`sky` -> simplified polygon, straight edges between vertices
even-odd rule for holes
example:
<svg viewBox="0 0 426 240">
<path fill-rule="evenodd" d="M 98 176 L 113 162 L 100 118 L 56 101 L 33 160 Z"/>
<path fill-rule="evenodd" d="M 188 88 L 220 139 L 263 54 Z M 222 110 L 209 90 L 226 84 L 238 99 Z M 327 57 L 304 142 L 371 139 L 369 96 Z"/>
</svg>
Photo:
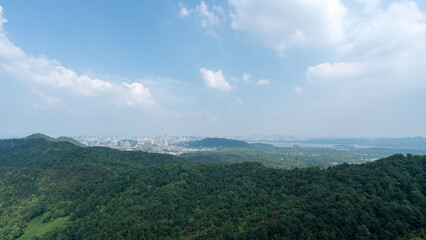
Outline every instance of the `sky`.
<svg viewBox="0 0 426 240">
<path fill-rule="evenodd" d="M 357 0 L 219 0 L 190 1 L 166 0 L 156 1 L 46 0 L 42 1 L 0 0 L 0 136 L 22 136 L 37 132 L 55 136 L 93 136 L 97 135 L 136 136 L 158 135 L 247 136 L 254 134 L 279 135 L 302 137 L 399 137 L 426 136 L 426 5 L 425 1 Z"/>
</svg>

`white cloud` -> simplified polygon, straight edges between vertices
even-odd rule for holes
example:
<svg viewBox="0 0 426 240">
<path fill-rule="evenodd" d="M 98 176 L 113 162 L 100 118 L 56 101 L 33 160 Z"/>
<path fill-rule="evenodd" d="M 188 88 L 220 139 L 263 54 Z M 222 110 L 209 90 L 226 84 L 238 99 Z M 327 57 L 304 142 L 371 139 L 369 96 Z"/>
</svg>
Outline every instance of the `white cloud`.
<svg viewBox="0 0 426 240">
<path fill-rule="evenodd" d="M 361 10 L 349 9 L 339 0 L 267 0 L 263 1 L 249 0 L 228 0 L 232 9 L 231 14 L 232 21 L 231 26 L 235 29 L 246 33 L 259 41 L 267 47 L 274 49 L 280 53 L 291 47 L 314 48 L 332 47 L 336 49 L 339 54 L 370 55 L 393 53 L 403 48 L 412 47 L 414 41 L 418 47 L 420 41 L 424 39 L 425 21 L 426 17 L 424 12 L 420 11 L 416 3 L 408 0 L 394 1 L 384 7 L 381 0 L 357 0 L 358 4 L 362 5 Z"/>
<path fill-rule="evenodd" d="M 225 20 L 225 12 L 223 8 L 219 6 L 213 5 L 209 7 L 204 1 L 201 1 L 198 6 L 197 4 L 194 9 L 189 9 L 185 7 L 183 3 L 179 3 L 180 12 L 179 13 L 179 17 L 185 17 L 190 15 L 194 15 L 196 20 L 199 21 L 204 30 L 210 35 L 216 38 L 219 38 L 217 31 L 220 30 L 220 27 Z"/>
<path fill-rule="evenodd" d="M 184 4 L 182 2 L 180 3 L 179 4 L 180 10 L 179 17 L 185 17 L 189 15 L 191 11 L 189 10 L 185 7 L 184 8 Z"/>
<path fill-rule="evenodd" d="M 357 1 L 365 5 L 364 6 L 363 12 L 369 14 L 367 13 L 372 13 L 376 11 L 380 5 L 381 0 L 359 0 Z"/>
<path fill-rule="evenodd" d="M 262 1 L 252 0 L 229 0 L 229 5 L 235 9 L 231 13 L 232 21 L 231 26 L 235 29 L 246 33 L 252 36 L 266 46 L 275 50 L 282 54 L 285 49 L 295 46 L 322 46 L 333 47 L 335 44 L 343 41 L 345 36 L 344 27 L 344 19 L 348 10 L 338 0 L 266 0 Z"/>
<path fill-rule="evenodd" d="M 270 81 L 266 79 L 261 79 L 257 81 L 252 81 L 250 73 L 243 73 L 241 77 L 244 83 L 249 84 L 254 84 L 260 86 L 265 86 L 270 84 Z M 238 78 L 235 79 L 239 80 Z"/>
<path fill-rule="evenodd" d="M 0 31 L 3 31 L 3 23 L 6 23 L 7 21 L 8 20 L 4 18 L 3 15 L 3 9 L 1 5 L 0 8 Z"/>
<path fill-rule="evenodd" d="M 189 14 L 189 10 L 184 7 L 183 6 L 180 10 L 180 15 L 178 16 L 183 17 L 190 15 Z"/>
<path fill-rule="evenodd" d="M 257 81 L 256 84 L 260 86 L 266 86 L 270 84 L 270 81 L 266 79 L 261 79 Z"/>
<path fill-rule="evenodd" d="M 394 53 L 408 48 L 412 48 L 418 46 L 425 37 L 425 21 L 426 17 L 424 12 L 420 11 L 415 2 L 409 1 L 397 1 L 390 4 L 383 8 L 377 8 L 369 14 L 360 15 L 354 20 L 348 33 L 348 40 L 342 48 L 345 53 L 361 53 L 370 56 L 380 54 Z"/>
<path fill-rule="evenodd" d="M 230 85 L 225 79 L 223 75 L 221 70 L 214 72 L 211 70 L 205 68 L 201 68 L 200 71 L 201 74 L 203 79 L 205 82 L 209 87 L 218 89 L 224 91 L 231 91 L 231 87 Z"/>
<path fill-rule="evenodd" d="M 360 63 L 345 63 L 347 62 L 332 63 L 324 63 L 314 66 L 308 67 L 307 73 L 308 79 L 312 82 L 320 80 L 339 80 L 358 77 L 364 73 L 365 69 L 364 65 Z"/>
<path fill-rule="evenodd" d="M 346 41 L 340 46 L 335 57 L 338 61 L 330 61 L 317 64 L 308 68 L 306 72 L 308 81 L 315 90 L 311 100 L 298 108 L 318 117 L 318 122 L 339 128 L 347 135 L 350 130 L 346 127 L 350 125 L 362 134 L 388 134 L 406 135 L 409 128 L 413 135 L 423 126 L 416 121 L 420 119 L 424 121 L 425 116 L 422 105 L 425 101 L 424 94 L 426 86 L 426 13 L 418 8 L 415 2 L 406 0 L 394 1 L 389 4 L 383 5 L 378 1 L 370 3 L 365 0 L 358 0 L 364 4 L 359 12 L 352 14 L 352 21 L 347 30 Z M 404 114 L 393 115 L 396 112 Z"/>
<path fill-rule="evenodd" d="M 131 106 L 139 105 L 146 106 L 150 106 L 155 105 L 155 103 L 152 99 L 150 92 L 148 88 L 144 87 L 144 85 L 140 83 L 134 83 L 130 84 L 124 83 L 123 82 L 124 90 L 123 94 L 129 94 L 126 98 L 122 98 L 122 100 L 126 105 Z"/>
<path fill-rule="evenodd" d="M 111 99 L 118 99 L 130 106 L 137 106 L 135 105 L 148 106 L 155 105 L 155 103 L 151 98 L 149 90 L 139 83 L 123 84 L 104 81 L 96 78 L 92 78 L 86 75 L 80 75 L 74 71 L 63 66 L 58 61 L 52 60 L 45 56 L 41 56 L 37 57 L 29 55 L 11 42 L 8 38 L 3 30 L 2 23 L 6 22 L 3 16 L 2 9 L 0 6 L 0 70 L 18 78 L 38 84 L 54 88 L 63 89 L 77 95 L 92 96 L 106 96 Z"/>
<path fill-rule="evenodd" d="M 426 63 L 426 14 L 420 10 L 414 2 L 408 1 L 392 2 L 384 8 L 380 8 L 377 4 L 370 5 L 366 4 L 368 11 L 354 22 L 347 41 L 342 47 L 340 55 L 348 59 L 357 59 L 357 61 L 338 62 L 332 63 L 326 62 L 307 68 L 307 76 L 310 83 L 321 83 L 326 85 L 327 83 L 338 84 L 343 88 L 353 91 L 360 89 L 374 89 L 381 92 L 394 92 L 404 90 L 400 87 L 411 88 L 425 85 L 426 70 L 424 67 Z"/>
<path fill-rule="evenodd" d="M 238 104 L 243 104 L 243 100 L 241 98 L 237 98 L 237 100 L 236 100 Z"/>
<path fill-rule="evenodd" d="M 224 16 L 224 12 L 222 8 L 217 6 L 213 6 L 211 11 L 209 11 L 208 6 L 203 2 L 205 1 L 201 1 L 199 5 L 196 6 L 196 11 L 198 12 L 202 19 L 201 18 L 201 23 L 203 27 L 207 27 L 213 25 L 219 24 L 220 23 L 223 16 Z"/>
<path fill-rule="evenodd" d="M 294 88 L 293 91 L 294 93 L 298 94 L 302 94 L 303 92 L 303 91 L 302 87 L 298 86 Z"/>
<path fill-rule="evenodd" d="M 244 82 L 248 84 L 251 83 L 250 77 L 251 79 L 251 74 L 247 73 L 243 73 L 242 78 Z"/>
</svg>

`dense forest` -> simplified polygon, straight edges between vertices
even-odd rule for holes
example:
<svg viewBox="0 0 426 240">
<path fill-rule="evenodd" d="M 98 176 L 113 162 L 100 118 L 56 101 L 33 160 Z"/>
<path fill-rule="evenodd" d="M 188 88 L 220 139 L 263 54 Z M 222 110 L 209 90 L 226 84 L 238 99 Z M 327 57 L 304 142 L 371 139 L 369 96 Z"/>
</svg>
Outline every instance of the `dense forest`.
<svg viewBox="0 0 426 240">
<path fill-rule="evenodd" d="M 399 239 L 424 238 L 426 229 L 426 156 L 400 154 L 359 165 L 342 164 L 337 166 L 324 168 L 315 167 L 286 169 L 274 169 L 257 162 L 247 162 L 231 164 L 199 163 L 196 158 L 187 159 L 165 155 L 142 152 L 126 152 L 104 148 L 83 148 L 66 141 L 56 141 L 36 137 L 26 139 L 0 140 L 0 239 Z"/>
<path fill-rule="evenodd" d="M 412 149 L 399 148 L 361 147 L 356 147 L 349 145 L 337 145 L 337 147 L 302 147 L 296 144 L 292 147 L 274 147 L 273 145 L 261 143 L 249 143 L 242 141 L 220 138 L 207 138 L 202 140 L 186 143 L 191 147 L 199 148 L 203 150 L 203 148 L 211 148 L 208 150 L 183 153 L 179 156 L 191 162 L 202 163 L 214 163 L 227 164 L 247 162 L 259 162 L 268 167 L 286 169 L 312 167 L 326 168 L 335 165 L 344 163 L 357 164 L 364 163 L 397 154 L 401 154 L 426 155 L 426 150 L 420 150 L 424 148 Z M 399 139 L 388 140 L 392 143 L 405 142 Z M 340 139 L 341 143 L 351 143 L 351 142 Z M 412 141 L 410 146 L 416 146 L 417 142 Z"/>
<path fill-rule="evenodd" d="M 252 146 L 252 145 L 244 141 L 222 138 L 206 138 L 204 139 L 195 141 L 191 141 L 184 144 L 192 147 L 196 147 L 215 148 L 227 147 L 238 148 L 247 148 Z"/>
</svg>

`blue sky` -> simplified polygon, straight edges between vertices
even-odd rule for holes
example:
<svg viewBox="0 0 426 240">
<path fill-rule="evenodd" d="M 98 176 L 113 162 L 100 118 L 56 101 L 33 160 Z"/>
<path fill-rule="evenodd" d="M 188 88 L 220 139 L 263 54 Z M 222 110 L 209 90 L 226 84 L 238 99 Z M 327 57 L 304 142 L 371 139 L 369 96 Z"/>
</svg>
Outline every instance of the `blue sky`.
<svg viewBox="0 0 426 240">
<path fill-rule="evenodd" d="M 104 135 L 183 135 L 226 136 L 260 134 L 279 134 L 306 137 L 391 137 L 426 136 L 426 6 L 422 1 L 350 0 L 304 0 L 154 1 L 41 1 L 1 0 L 0 7 L 0 136 L 24 135 L 35 132 L 41 132 L 55 136 Z"/>
</svg>

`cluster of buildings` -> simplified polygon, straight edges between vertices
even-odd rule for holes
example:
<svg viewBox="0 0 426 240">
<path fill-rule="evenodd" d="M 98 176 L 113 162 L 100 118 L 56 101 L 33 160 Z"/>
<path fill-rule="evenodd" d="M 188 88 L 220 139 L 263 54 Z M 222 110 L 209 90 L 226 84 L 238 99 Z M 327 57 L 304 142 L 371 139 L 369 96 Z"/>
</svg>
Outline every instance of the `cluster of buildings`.
<svg viewBox="0 0 426 240">
<path fill-rule="evenodd" d="M 93 136 L 75 137 L 76 140 L 88 146 L 94 146 L 115 148 L 117 149 L 129 151 L 140 150 L 149 152 L 170 154 L 175 155 L 179 155 L 183 153 L 198 151 L 204 151 L 215 150 L 215 148 L 192 148 L 187 146 L 184 142 L 194 141 L 203 139 L 203 137 L 197 136 L 170 136 L 164 135 L 166 136 L 138 137 L 108 136 Z M 284 139 L 282 135 L 254 135 L 246 137 L 236 136 L 229 138 L 247 141 L 271 141 L 279 139 Z"/>
<path fill-rule="evenodd" d="M 198 151 L 214 150 L 215 149 L 202 148 L 204 149 L 186 147 L 185 142 L 198 140 L 202 139 L 201 137 L 191 136 L 180 136 L 178 137 L 170 136 L 166 136 L 146 137 L 136 137 L 102 136 L 80 137 L 76 137 L 75 139 L 84 144 L 88 146 L 92 146 L 107 147 L 130 151 L 135 150 L 140 150 L 157 153 L 163 153 L 175 155 L 179 155 L 183 153 Z"/>
</svg>

